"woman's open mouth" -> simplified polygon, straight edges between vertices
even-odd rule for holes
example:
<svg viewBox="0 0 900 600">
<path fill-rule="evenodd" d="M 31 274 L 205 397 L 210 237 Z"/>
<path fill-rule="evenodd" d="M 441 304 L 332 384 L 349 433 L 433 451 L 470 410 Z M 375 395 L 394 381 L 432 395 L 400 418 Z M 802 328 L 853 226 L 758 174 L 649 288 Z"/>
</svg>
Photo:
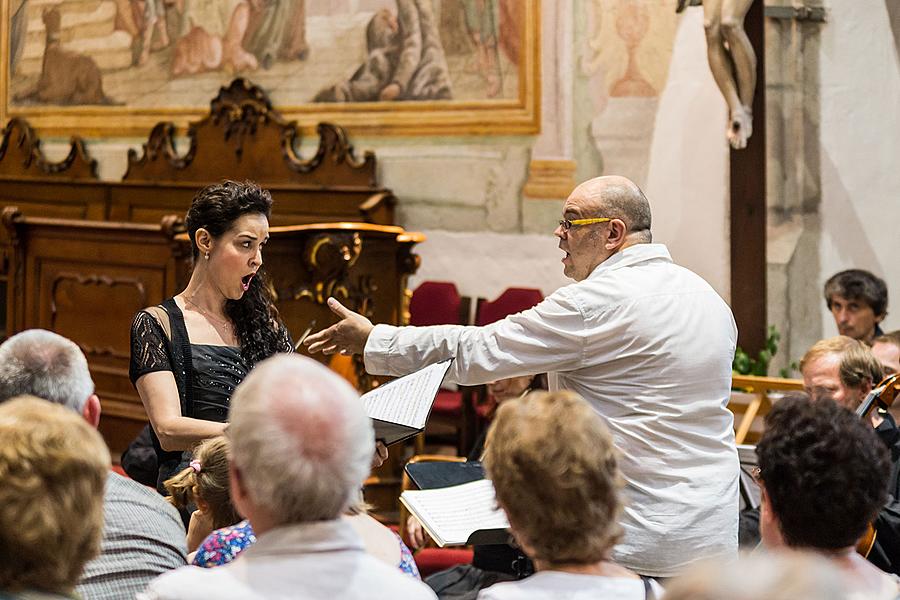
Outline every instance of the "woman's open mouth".
<svg viewBox="0 0 900 600">
<path fill-rule="evenodd" d="M 249 290 L 250 284 L 256 273 L 250 273 L 241 278 L 243 291 L 245 292 Z"/>
</svg>

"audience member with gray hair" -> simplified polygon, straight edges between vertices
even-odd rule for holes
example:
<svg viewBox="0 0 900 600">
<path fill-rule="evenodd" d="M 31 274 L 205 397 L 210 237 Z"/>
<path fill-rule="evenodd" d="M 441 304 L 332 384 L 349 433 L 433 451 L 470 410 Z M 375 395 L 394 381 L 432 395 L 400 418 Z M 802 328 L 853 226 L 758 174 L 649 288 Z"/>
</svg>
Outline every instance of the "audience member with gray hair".
<svg viewBox="0 0 900 600">
<path fill-rule="evenodd" d="M 109 600 L 131 598 L 159 574 L 185 564 L 186 556 L 184 529 L 177 511 L 154 491 L 109 470 L 103 500 L 104 521 L 100 555 L 86 564 L 77 592 L 84 598 Z M 86 359 L 76 344 L 64 337 L 46 330 L 34 329 L 16 334 L 0 345 L 0 402 L 25 394 L 39 397 L 64 406 L 82 415 L 86 422 L 96 429 L 100 418 L 100 401 L 96 395 Z"/>
<path fill-rule="evenodd" d="M 0 401 L 27 393 L 67 407 L 81 413 L 89 423 L 96 427 L 100 417 L 100 405 L 84 355 L 75 343 L 55 333 L 40 329 L 32 329 L 12 336 L 0 346 Z"/>
<path fill-rule="evenodd" d="M 184 568 L 162 576 L 152 583 L 142 599 L 242 598 L 249 599 L 300 597 L 307 599 L 414 599 L 436 597 L 427 586 L 366 553 L 362 541 L 342 515 L 355 498 L 368 473 L 375 445 L 372 427 L 357 394 L 345 380 L 315 361 L 296 355 L 280 355 L 260 362 L 237 389 L 231 399 L 230 424 L 225 433 L 232 443 L 231 485 L 233 505 L 250 521 L 258 541 L 229 564 L 212 569 Z"/>
</svg>

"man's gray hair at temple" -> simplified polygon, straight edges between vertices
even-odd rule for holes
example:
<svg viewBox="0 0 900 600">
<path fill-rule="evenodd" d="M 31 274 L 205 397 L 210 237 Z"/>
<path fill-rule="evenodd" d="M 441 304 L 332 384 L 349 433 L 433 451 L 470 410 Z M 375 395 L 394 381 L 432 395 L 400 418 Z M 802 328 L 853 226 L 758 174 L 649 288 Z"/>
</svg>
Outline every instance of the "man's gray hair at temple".
<svg viewBox="0 0 900 600">
<path fill-rule="evenodd" d="M 30 329 L 13 336 L 0 345 L 0 402 L 21 395 L 32 395 L 67 407 L 81 413 L 88 399 L 95 391 L 85 356 L 75 343 L 60 335 L 43 329 Z"/>
<path fill-rule="evenodd" d="M 256 504 L 263 507 L 283 525 L 305 522 L 335 519 L 354 501 L 369 471 L 374 449 L 374 431 L 357 393 L 344 379 L 314 360 L 296 355 L 281 354 L 261 362 L 237 388 L 231 400 L 230 423 L 225 435 L 232 441 L 232 461 L 247 493 Z"/>
</svg>

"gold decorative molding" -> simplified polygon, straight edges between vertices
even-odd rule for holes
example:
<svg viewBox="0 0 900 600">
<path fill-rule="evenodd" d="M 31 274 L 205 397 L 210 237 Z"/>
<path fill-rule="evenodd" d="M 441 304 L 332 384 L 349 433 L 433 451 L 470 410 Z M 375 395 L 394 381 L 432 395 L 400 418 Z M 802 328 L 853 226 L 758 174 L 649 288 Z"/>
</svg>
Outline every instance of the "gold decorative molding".
<svg viewBox="0 0 900 600">
<path fill-rule="evenodd" d="M 571 160 L 531 160 L 529 167 L 529 176 L 523 190 L 523 195 L 528 198 L 557 200 L 567 198 L 576 185 L 575 174 L 577 163 Z"/>
</svg>

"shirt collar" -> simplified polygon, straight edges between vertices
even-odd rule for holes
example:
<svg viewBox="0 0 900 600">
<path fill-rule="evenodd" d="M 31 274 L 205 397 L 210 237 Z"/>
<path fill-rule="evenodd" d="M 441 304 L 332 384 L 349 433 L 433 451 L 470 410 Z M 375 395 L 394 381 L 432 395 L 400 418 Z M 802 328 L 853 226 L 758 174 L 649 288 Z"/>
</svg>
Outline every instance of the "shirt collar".
<svg viewBox="0 0 900 600">
<path fill-rule="evenodd" d="M 626 248 L 616 253 L 595 268 L 589 276 L 588 279 L 601 275 L 604 271 L 633 266 L 641 263 L 660 259 L 668 262 L 672 262 L 671 256 L 667 248 L 664 244 L 641 243 Z"/>
<path fill-rule="evenodd" d="M 351 525 L 343 518 L 332 520 L 286 525 L 275 528 L 259 536 L 256 543 L 242 553 L 252 557 L 294 554 L 346 551 L 364 551 L 362 541 Z"/>
</svg>

